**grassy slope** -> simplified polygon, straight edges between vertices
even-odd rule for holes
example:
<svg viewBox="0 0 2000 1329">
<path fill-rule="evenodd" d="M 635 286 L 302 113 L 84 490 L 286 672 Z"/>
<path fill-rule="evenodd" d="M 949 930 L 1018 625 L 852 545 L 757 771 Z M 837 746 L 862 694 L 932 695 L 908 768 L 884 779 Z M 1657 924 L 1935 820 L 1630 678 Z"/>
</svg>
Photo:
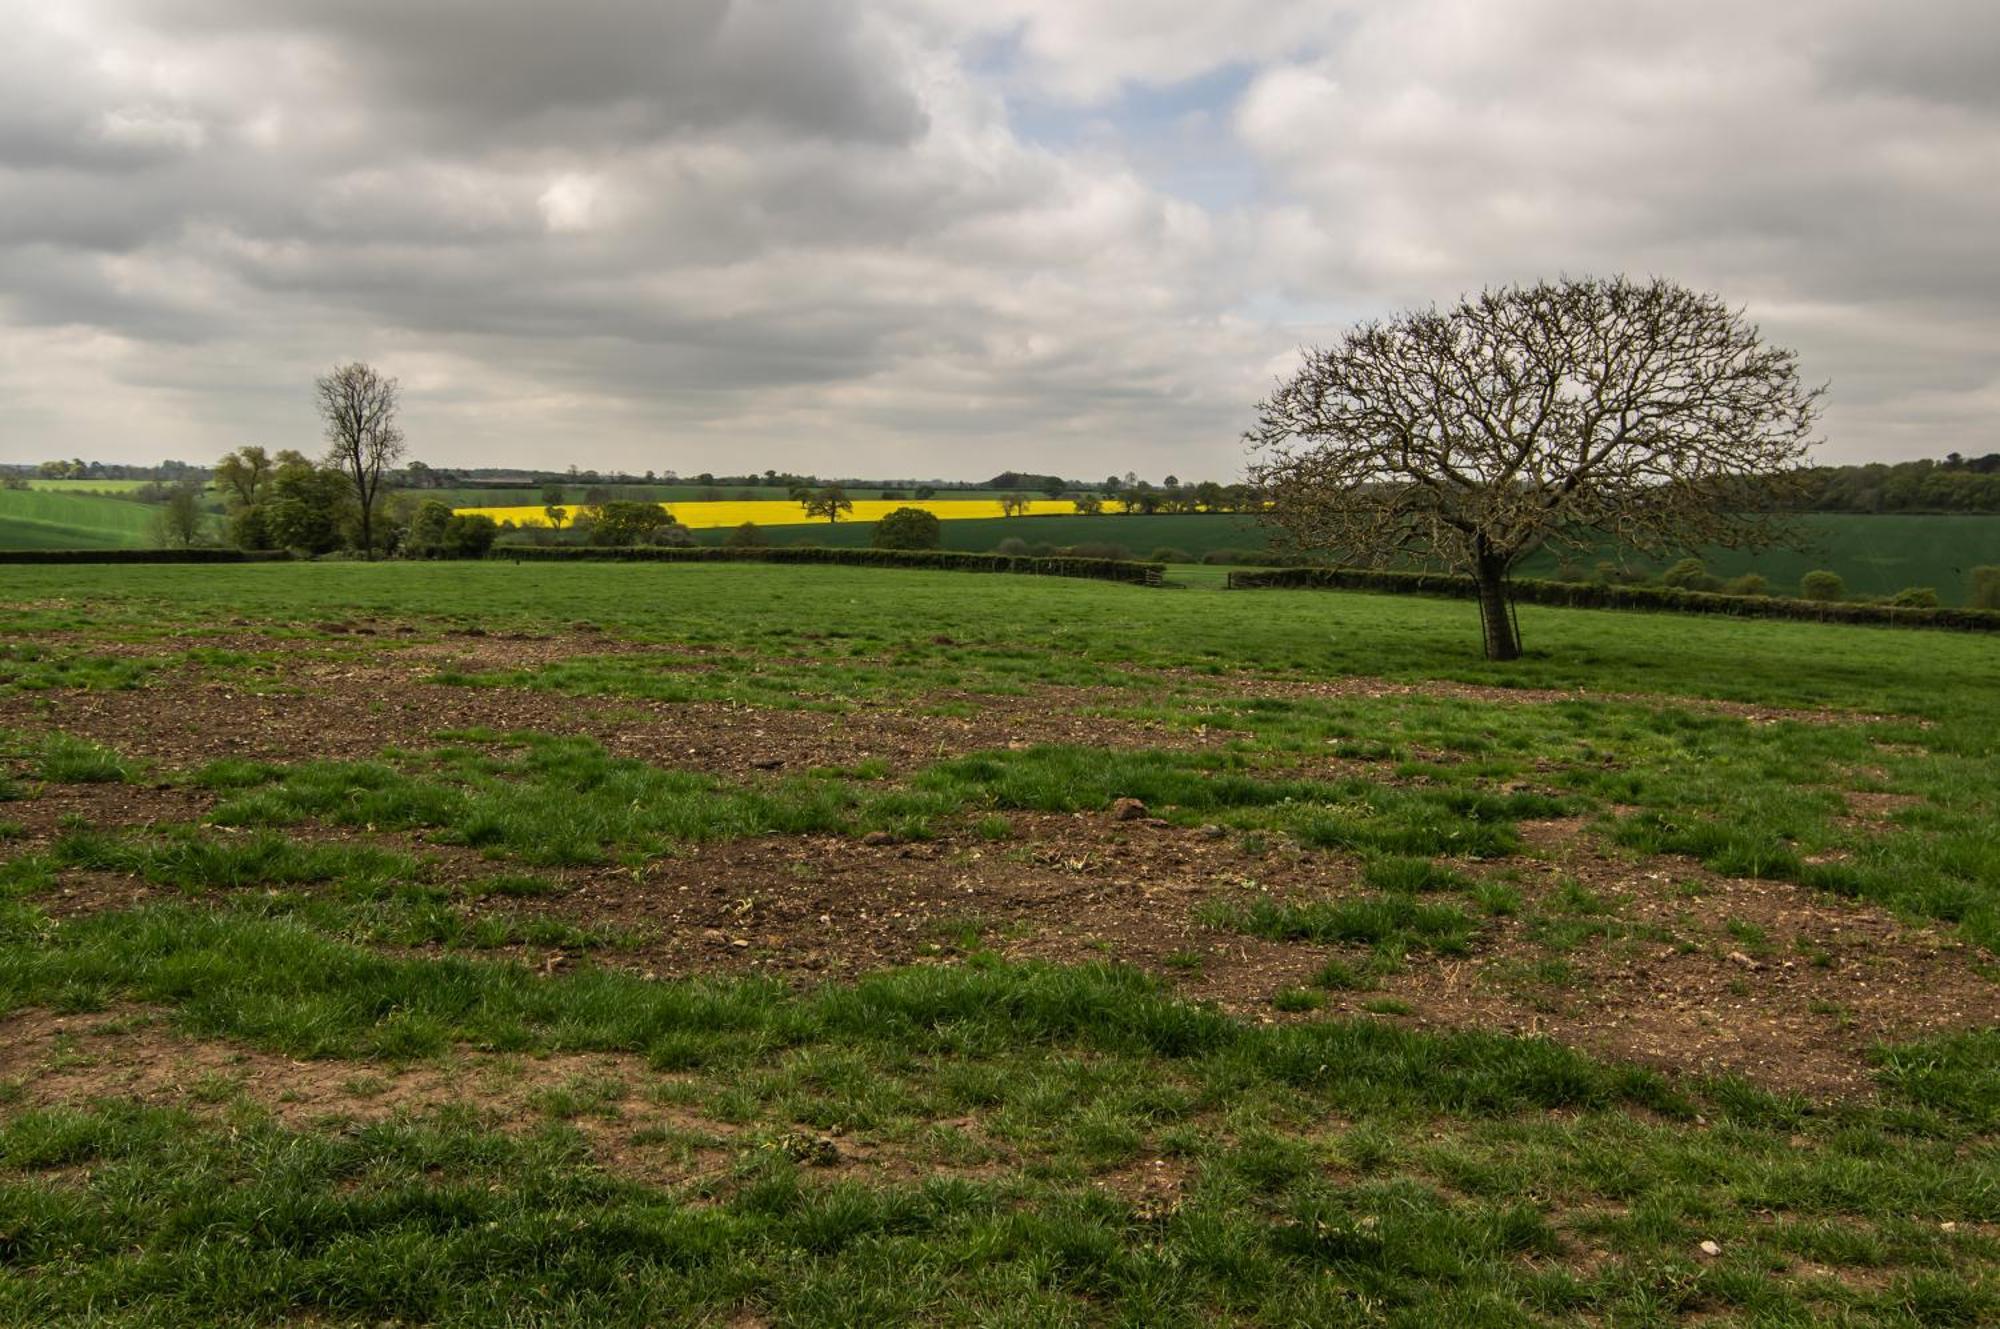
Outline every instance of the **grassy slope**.
<svg viewBox="0 0 2000 1329">
<path fill-rule="evenodd" d="M 0 490 L 0 548 L 51 549 L 135 548 L 149 544 L 156 509 L 138 503 L 86 492 L 53 492 L 39 490 Z"/>
<path fill-rule="evenodd" d="M 1804 573 L 1822 568 L 1838 571 L 1854 595 L 1885 595 L 1910 586 L 1934 588 L 1946 604 L 1962 604 L 1969 590 L 1969 569 L 1981 565 L 2000 565 L 2000 515 L 1897 515 L 1811 514 L 1804 522 L 1810 546 L 1804 551 L 1712 551 L 1704 557 L 1712 573 L 1728 578 L 1751 571 L 1766 576 L 1775 587 L 1793 591 Z M 1546 553 L 1530 561 L 1526 575 L 1553 575 L 1559 560 Z M 1570 560 L 1587 569 L 1594 563 L 1594 556 Z"/>
</svg>

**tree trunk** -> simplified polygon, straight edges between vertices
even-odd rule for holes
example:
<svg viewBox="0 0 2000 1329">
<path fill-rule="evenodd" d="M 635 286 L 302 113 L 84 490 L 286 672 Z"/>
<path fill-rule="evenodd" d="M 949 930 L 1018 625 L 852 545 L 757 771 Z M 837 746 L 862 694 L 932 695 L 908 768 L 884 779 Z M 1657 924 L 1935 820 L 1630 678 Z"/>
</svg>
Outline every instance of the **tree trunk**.
<svg viewBox="0 0 2000 1329">
<path fill-rule="evenodd" d="M 364 503 L 361 507 L 361 528 L 364 556 L 364 560 L 372 561 L 375 553 L 372 538 L 372 516 L 371 505 Z"/>
<path fill-rule="evenodd" d="M 1489 556 L 1480 558 L 1475 572 L 1486 657 L 1490 660 L 1507 661 L 1518 659 L 1522 652 L 1515 630 L 1505 584 L 1506 562 Z"/>
</svg>

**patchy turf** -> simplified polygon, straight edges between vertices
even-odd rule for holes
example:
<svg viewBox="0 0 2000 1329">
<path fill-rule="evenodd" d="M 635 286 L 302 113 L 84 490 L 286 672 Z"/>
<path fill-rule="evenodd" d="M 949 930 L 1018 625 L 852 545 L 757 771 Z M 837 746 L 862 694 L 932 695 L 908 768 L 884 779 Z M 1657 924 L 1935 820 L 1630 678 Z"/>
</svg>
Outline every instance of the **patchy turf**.
<svg viewBox="0 0 2000 1329">
<path fill-rule="evenodd" d="M 1551 644 L 1512 676 L 1464 658 L 1465 624 L 1425 603 L 1327 595 L 1338 631 L 1283 598 L 819 570 L 542 568 L 465 592 L 457 569 L 359 569 L 330 601 L 319 568 L 68 570 L 4 610 L 32 645 L 0 653 L 0 1057 L 0 1317 L 13 1322 L 1064 1323 L 1982 1323 L 1998 1315 L 2000 784 L 1989 717 L 2000 693 L 1991 644 L 1853 629 L 1538 613 Z"/>
</svg>

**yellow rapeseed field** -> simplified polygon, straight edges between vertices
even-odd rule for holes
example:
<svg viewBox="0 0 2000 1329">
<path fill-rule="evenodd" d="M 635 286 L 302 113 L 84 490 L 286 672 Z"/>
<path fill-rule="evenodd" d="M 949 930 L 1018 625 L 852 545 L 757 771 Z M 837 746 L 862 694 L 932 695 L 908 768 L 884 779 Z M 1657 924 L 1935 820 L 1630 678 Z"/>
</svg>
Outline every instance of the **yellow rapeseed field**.
<svg viewBox="0 0 2000 1329">
<path fill-rule="evenodd" d="M 692 529 L 735 527 L 747 522 L 773 527 L 819 524 L 825 519 L 807 518 L 800 503 L 788 500 L 723 501 L 663 502 L 678 522 Z M 929 499 L 925 500 L 854 500 L 852 513 L 843 514 L 842 521 L 872 522 L 899 508 L 910 507 L 933 513 L 942 520 L 1005 517 L 998 499 Z M 455 512 L 480 514 L 520 527 L 550 525 L 543 506 L 458 507 Z M 1028 515 L 1074 515 L 1077 509 L 1072 500 L 1033 500 L 1027 506 Z M 587 512 L 588 504 L 564 504 L 570 520 Z M 1105 502 L 1104 511 L 1122 511 L 1122 504 Z"/>
</svg>

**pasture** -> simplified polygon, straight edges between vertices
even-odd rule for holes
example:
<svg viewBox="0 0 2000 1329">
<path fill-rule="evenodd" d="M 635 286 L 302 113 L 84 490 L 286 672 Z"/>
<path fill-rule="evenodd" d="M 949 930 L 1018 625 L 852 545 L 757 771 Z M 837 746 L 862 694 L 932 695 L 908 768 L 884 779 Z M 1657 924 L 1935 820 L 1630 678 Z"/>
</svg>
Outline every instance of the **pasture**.
<svg viewBox="0 0 2000 1329">
<path fill-rule="evenodd" d="M 1486 663 L 1468 605 L 1409 597 L 1160 589 L 996 575 L 808 567 L 487 563 L 6 568 L 0 609 L 0 1321 L 19 1323 L 1978 1325 L 2000 1317 L 2000 646 L 1976 635 L 1522 607 L 1525 661 Z"/>
<path fill-rule="evenodd" d="M 151 543 L 157 509 L 134 501 L 80 489 L 51 489 L 42 487 L 62 482 L 39 482 L 30 490 L 0 489 L 0 549 L 98 549 L 143 547 Z"/>
</svg>

